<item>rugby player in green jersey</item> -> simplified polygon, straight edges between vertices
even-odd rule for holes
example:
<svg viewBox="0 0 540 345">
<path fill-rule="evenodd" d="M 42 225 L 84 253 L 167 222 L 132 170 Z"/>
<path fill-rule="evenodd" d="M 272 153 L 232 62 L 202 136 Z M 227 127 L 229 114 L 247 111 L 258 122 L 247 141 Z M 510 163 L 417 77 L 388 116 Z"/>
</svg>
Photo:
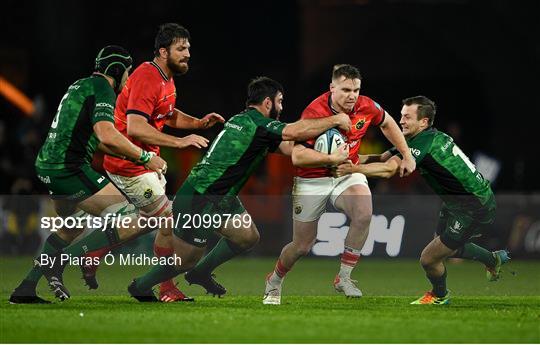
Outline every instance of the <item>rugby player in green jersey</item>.
<svg viewBox="0 0 540 345">
<path fill-rule="evenodd" d="M 96 216 L 115 214 L 136 218 L 137 214 L 135 209 L 109 180 L 91 167 L 92 156 L 96 150 L 131 160 L 161 174 L 167 167 L 163 159 L 134 145 L 121 134 L 114 126 L 114 111 L 116 96 L 126 82 L 132 63 L 132 58 L 124 48 L 117 46 L 106 46 L 99 53 L 95 61 L 95 72 L 89 77 L 77 80 L 68 89 L 61 101 L 45 141 L 39 152 L 35 165 L 38 177 L 48 189 L 58 215 L 62 217 L 84 218 L 89 214 Z M 64 228 L 52 233 L 47 239 L 34 267 L 10 296 L 10 303 L 49 303 L 36 295 L 36 286 L 43 272 L 49 282 L 49 286 L 60 300 L 69 299 L 69 292 L 65 289 L 60 275 L 54 274 L 52 267 L 61 267 L 56 263 L 51 263 L 50 267 L 39 261 L 42 257 L 52 258 L 62 252 L 74 257 L 79 257 L 88 252 L 107 245 L 113 245 L 130 238 L 132 232 L 137 230 L 136 225 L 117 228 L 108 224 L 105 230 L 97 229 L 76 244 L 68 246 L 84 229 L 74 228 L 70 229 Z"/>
<path fill-rule="evenodd" d="M 444 262 L 450 256 L 478 261 L 486 265 L 488 281 L 495 281 L 499 279 L 502 265 L 509 261 L 508 251 L 502 250 L 491 252 L 471 242 L 472 239 L 480 236 L 488 230 L 489 225 L 493 223 L 496 209 L 495 199 L 489 183 L 482 175 L 449 135 L 432 127 L 436 111 L 435 103 L 423 95 L 404 99 L 400 123 L 405 137 L 422 175 L 430 186 L 441 198 L 443 202 L 435 237 L 422 251 L 420 262 L 433 289 L 410 304 L 449 304 L 449 295 L 446 285 L 447 272 Z M 369 177 L 392 177 L 399 169 L 400 159 L 393 148 L 380 155 L 372 155 L 360 156 L 360 164 L 354 165 L 347 161 L 337 167 L 336 175 L 341 176 L 359 171 Z"/>
<path fill-rule="evenodd" d="M 204 157 L 191 171 L 188 177 L 176 194 L 173 206 L 175 225 L 173 240 L 174 253 L 182 259 L 181 265 L 156 265 L 145 275 L 134 280 L 128 288 L 129 293 L 138 300 L 144 302 L 157 301 L 151 287 L 184 272 L 190 271 L 184 276 L 189 283 L 201 285 L 210 293 L 220 296 L 227 291 L 213 279 L 212 271 L 218 266 L 254 246 L 260 240 L 258 231 L 237 195 L 248 179 L 270 151 L 290 155 L 292 151 L 293 141 L 300 141 L 315 137 L 333 126 L 349 132 L 351 125 L 349 116 L 342 113 L 320 119 L 305 119 L 289 124 L 278 121 L 282 110 L 283 90 L 280 84 L 263 76 L 252 81 L 248 87 L 247 109 L 226 122 L 223 129 L 214 140 Z M 205 251 L 208 236 L 215 229 L 222 237 L 213 249 L 199 262 Z M 337 164 L 345 160 L 348 155 L 348 146 L 344 145 L 329 157 L 332 163 Z"/>
</svg>

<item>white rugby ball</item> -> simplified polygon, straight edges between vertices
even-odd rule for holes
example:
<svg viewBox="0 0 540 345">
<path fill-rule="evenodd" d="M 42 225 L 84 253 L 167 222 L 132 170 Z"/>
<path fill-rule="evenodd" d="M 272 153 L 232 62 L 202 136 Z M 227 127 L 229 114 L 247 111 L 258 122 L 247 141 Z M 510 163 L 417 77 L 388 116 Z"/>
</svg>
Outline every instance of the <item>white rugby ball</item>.
<svg viewBox="0 0 540 345">
<path fill-rule="evenodd" d="M 316 139 L 314 149 L 319 152 L 323 153 L 330 154 L 334 153 L 338 148 L 346 142 L 345 137 L 335 128 L 331 128 L 322 134 Z"/>
</svg>

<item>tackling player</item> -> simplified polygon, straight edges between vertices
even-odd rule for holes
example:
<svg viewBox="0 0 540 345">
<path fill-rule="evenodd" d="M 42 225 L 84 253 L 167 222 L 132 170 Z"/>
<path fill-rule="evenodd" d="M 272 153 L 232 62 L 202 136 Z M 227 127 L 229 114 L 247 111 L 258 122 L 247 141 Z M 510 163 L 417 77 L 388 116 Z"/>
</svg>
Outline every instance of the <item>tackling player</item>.
<svg viewBox="0 0 540 345">
<path fill-rule="evenodd" d="M 332 177 L 330 166 L 334 165 L 326 154 L 315 151 L 313 147 L 315 139 L 311 136 L 307 142 L 295 144 L 292 154 L 293 164 L 297 167 L 293 190 L 293 240 L 284 247 L 273 271 L 267 277 L 263 304 L 280 304 L 283 278 L 301 256 L 308 254 L 316 240 L 318 220 L 325 211 L 327 202 L 330 201 L 334 207 L 344 212 L 351 219 L 349 230 L 345 240 L 345 248 L 341 258 L 341 265 L 334 281 L 334 287 L 338 292 L 342 292 L 348 297 L 361 297 L 362 293 L 350 276 L 360 257 L 360 252 L 367 238 L 372 214 L 371 193 L 365 176 L 359 173 L 337 178 Z M 313 101 L 302 113 L 302 119 L 319 118 L 328 118 L 339 112 L 347 113 L 352 123 L 352 130 L 346 134 L 349 150 L 349 158 L 355 165 L 358 161 L 358 151 L 362 138 L 370 126 L 378 126 L 387 139 L 398 148 L 405 158 L 399 166 L 401 175 L 407 175 L 415 169 L 415 163 L 403 136 L 393 118 L 385 112 L 381 106 L 368 97 L 360 95 L 361 75 L 356 67 L 349 65 L 336 65 L 333 70 L 330 91 L 326 92 Z"/>
<path fill-rule="evenodd" d="M 449 295 L 446 285 L 447 272 L 444 262 L 446 258 L 453 256 L 482 262 L 486 267 L 488 281 L 495 281 L 499 279 L 502 265 L 509 261 L 508 252 L 502 250 L 491 252 L 471 242 L 473 238 L 481 236 L 494 221 L 496 206 L 495 199 L 489 183 L 470 161 L 450 136 L 432 127 L 436 111 L 435 103 L 423 95 L 404 99 L 400 123 L 408 144 L 416 160 L 422 176 L 443 201 L 435 237 L 422 251 L 420 261 L 428 279 L 432 285 L 432 289 L 410 304 L 449 304 Z M 401 160 L 393 149 L 380 155 L 361 156 L 362 163 L 379 162 L 375 163 L 354 165 L 351 161 L 339 165 L 336 172 L 339 177 L 359 172 L 369 177 L 390 177 L 397 173 Z"/>
<path fill-rule="evenodd" d="M 89 77 L 78 80 L 70 86 L 61 101 L 45 141 L 39 152 L 35 165 L 38 177 L 46 186 L 49 191 L 58 215 L 64 217 L 85 217 L 85 212 L 98 217 L 113 213 L 133 217 L 137 216 L 136 210 L 107 178 L 91 168 L 92 155 L 98 149 L 108 154 L 114 154 L 131 160 L 137 164 L 153 171 L 162 171 L 166 162 L 153 153 L 135 146 L 115 129 L 113 112 L 117 94 L 126 82 L 132 63 L 132 58 L 126 50 L 118 46 L 106 46 L 98 54 L 95 61 L 95 72 Z M 86 250 L 93 250 L 108 245 L 112 245 L 129 238 L 130 232 L 121 227 L 117 229 L 109 224 L 106 230 L 97 229 L 79 242 L 77 248 L 71 247 L 65 248 L 81 233 L 83 229 L 62 229 L 47 238 L 41 253 L 53 258 L 61 250 L 74 256 L 83 256 Z M 42 275 L 42 267 L 35 266 L 10 296 L 10 303 L 50 303 L 37 296 L 36 291 L 37 284 Z M 49 279 L 49 285 L 59 299 L 63 300 L 69 298 L 69 292 L 61 288 L 62 280 L 45 276 Z"/>
<path fill-rule="evenodd" d="M 134 280 L 127 289 L 133 297 L 140 301 L 156 301 L 151 288 L 160 282 L 192 269 L 204 253 L 208 236 L 215 229 L 222 237 L 216 245 L 193 271 L 186 274 L 186 280 L 191 283 L 200 284 L 212 293 L 216 287 L 221 288 L 219 295 L 226 292 L 212 277 L 212 271 L 218 266 L 254 246 L 259 241 L 259 234 L 255 225 L 246 211 L 237 195 L 250 176 L 264 159 L 268 152 L 275 152 L 290 155 L 292 147 L 291 140 L 305 140 L 336 126 L 345 131 L 350 129 L 350 119 L 345 113 L 322 119 L 304 119 L 291 124 L 286 124 L 279 121 L 279 115 L 282 111 L 283 89 L 279 83 L 266 77 L 261 77 L 252 81 L 248 87 L 247 110 L 234 116 L 225 123 L 225 127 L 214 140 L 205 156 L 192 170 L 190 174 L 177 193 L 173 205 L 175 219 L 186 214 L 174 229 L 173 244 L 175 253 L 182 258 L 182 266 L 155 266 L 145 275 Z M 329 157 L 336 164 L 345 160 L 348 155 L 348 150 L 345 146 Z M 209 226 L 196 226 L 196 217 L 209 218 L 213 221 Z"/>
<path fill-rule="evenodd" d="M 164 126 L 186 129 L 199 129 L 208 128 L 219 122 L 224 122 L 223 118 L 214 112 L 200 119 L 190 116 L 175 108 L 177 94 L 173 77 L 187 73 L 190 56 L 190 35 L 187 29 L 175 23 L 162 24 L 155 38 L 153 61 L 142 63 L 130 76 L 125 87 L 119 95 L 115 111 L 115 126 L 122 134 L 137 146 L 159 155 L 161 147 L 184 148 L 191 145 L 200 148 L 207 146 L 208 139 L 193 134 L 182 138 L 169 135 L 162 132 Z M 128 161 L 111 156 L 104 156 L 104 167 L 111 180 L 130 200 L 140 211 L 142 217 L 168 217 L 172 216 L 171 203 L 165 193 L 166 177 L 159 178 L 157 173 Z M 172 255 L 173 251 L 171 244 L 172 228 L 162 227 L 157 231 L 154 246 L 154 252 L 156 256 Z M 175 285 L 174 281 L 170 280 L 160 284 L 160 300 L 166 302 L 194 300 L 185 296 Z M 83 276 L 90 287 L 98 288 L 94 273 L 98 266 L 84 266 Z M 103 257 L 111 248 L 107 247 L 90 254 L 90 256 Z"/>
</svg>

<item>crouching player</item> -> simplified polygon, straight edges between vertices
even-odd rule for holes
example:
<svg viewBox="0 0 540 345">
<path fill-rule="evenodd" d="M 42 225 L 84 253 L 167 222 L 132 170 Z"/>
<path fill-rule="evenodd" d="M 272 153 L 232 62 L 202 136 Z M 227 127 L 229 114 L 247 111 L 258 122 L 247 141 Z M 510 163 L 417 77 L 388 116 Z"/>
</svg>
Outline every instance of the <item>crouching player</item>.
<svg viewBox="0 0 540 345">
<path fill-rule="evenodd" d="M 405 137 L 422 175 L 435 192 L 442 198 L 443 202 L 435 238 L 425 247 L 419 259 L 428 279 L 432 285 L 432 289 L 410 304 L 449 304 L 449 293 L 446 286 L 447 271 L 444 262 L 447 257 L 456 257 L 478 261 L 486 265 L 488 281 L 495 281 L 499 279 L 502 265 L 509 261 L 508 251 L 502 250 L 491 252 L 471 242 L 473 238 L 481 236 L 493 222 L 496 208 L 495 199 L 489 183 L 454 142 L 450 136 L 432 127 L 436 111 L 435 103 L 422 95 L 403 100 L 400 124 Z M 401 158 L 392 149 L 380 155 L 361 156 L 361 163 L 371 163 L 354 165 L 348 161 L 337 167 L 336 175 L 342 176 L 359 171 L 369 177 L 392 177 L 398 170 Z"/>
<path fill-rule="evenodd" d="M 134 280 L 128 288 L 130 295 L 142 302 L 157 300 L 152 291 L 154 285 L 187 271 L 186 280 L 190 283 L 201 285 L 209 292 L 220 295 L 225 293 L 225 289 L 212 278 L 212 271 L 218 266 L 254 246 L 259 241 L 259 234 L 237 195 L 250 176 L 264 159 L 268 152 L 277 152 L 290 155 L 292 150 L 292 140 L 307 140 L 333 127 L 338 127 L 345 131 L 350 130 L 351 123 L 347 114 L 340 114 L 322 119 L 301 120 L 291 124 L 286 124 L 278 120 L 282 110 L 283 90 L 280 84 L 270 78 L 262 77 L 252 81 L 248 87 L 247 109 L 226 122 L 224 128 L 214 140 L 205 156 L 192 170 L 187 179 L 177 192 L 173 205 L 174 220 L 181 219 L 176 225 L 172 241 L 175 253 L 183 260 L 180 266 L 155 265 L 147 274 Z M 205 250 L 208 236 L 214 228 L 222 237 L 214 248 L 199 262 Z M 195 220 L 199 217 L 210 217 L 213 223 L 210 227 L 200 226 Z M 340 162 L 344 161 L 349 153 L 345 146 L 335 154 Z"/>
</svg>

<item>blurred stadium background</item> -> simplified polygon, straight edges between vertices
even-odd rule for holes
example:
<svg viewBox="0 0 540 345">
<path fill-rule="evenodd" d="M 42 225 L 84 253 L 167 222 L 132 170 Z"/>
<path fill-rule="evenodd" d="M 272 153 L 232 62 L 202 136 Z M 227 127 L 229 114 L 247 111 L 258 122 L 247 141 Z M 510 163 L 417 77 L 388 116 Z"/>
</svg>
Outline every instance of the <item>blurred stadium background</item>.
<svg viewBox="0 0 540 345">
<path fill-rule="evenodd" d="M 190 30 L 192 47 L 189 74 L 176 78 L 179 108 L 198 117 L 214 110 L 228 118 L 243 109 L 246 85 L 251 78 L 264 74 L 280 81 L 286 89 L 284 121 L 294 121 L 309 102 L 328 88 L 331 66 L 339 62 L 357 65 L 363 75 L 362 92 L 377 101 L 398 120 L 402 98 L 423 93 L 438 104 L 436 127 L 451 134 L 463 150 L 491 180 L 499 202 L 498 216 L 492 237 L 481 240 L 490 248 L 505 247 L 521 258 L 540 258 L 540 202 L 536 137 L 540 104 L 537 100 L 540 63 L 538 9 L 536 4 L 510 1 L 434 0 L 313 0 L 209 3 L 198 1 L 153 2 L 103 1 L 8 1 L 2 4 L 0 60 L 0 206 L 0 255 L 33 255 L 46 233 L 39 229 L 39 216 L 52 213 L 44 188 L 35 177 L 33 164 L 59 102 L 68 85 L 91 72 L 96 52 L 105 44 L 120 44 L 132 52 L 135 66 L 152 58 L 154 36 L 159 24 L 176 21 Z M 372 238 L 372 255 L 383 257 L 417 257 L 434 229 L 438 204 L 417 173 L 412 178 L 370 181 L 375 200 L 374 215 L 385 215 L 388 224 L 377 222 L 382 237 Z M 244 199 L 263 235 L 261 242 L 251 255 L 276 256 L 291 234 L 289 196 L 293 170 L 288 158 L 271 156 L 243 190 Z M 168 162 L 168 191 L 172 196 L 202 152 L 195 150 L 164 150 L 163 155 Z M 362 145 L 362 153 L 379 153 L 390 147 L 378 130 L 372 129 Z M 405 225 L 401 236 L 398 231 L 385 237 L 384 231 L 398 215 L 405 215 Z M 323 244 L 318 254 L 336 255 L 336 246 Z M 218 127 L 200 134 L 212 138 L 220 131 Z M 343 225 L 335 219 L 328 222 L 326 230 Z"/>
</svg>

